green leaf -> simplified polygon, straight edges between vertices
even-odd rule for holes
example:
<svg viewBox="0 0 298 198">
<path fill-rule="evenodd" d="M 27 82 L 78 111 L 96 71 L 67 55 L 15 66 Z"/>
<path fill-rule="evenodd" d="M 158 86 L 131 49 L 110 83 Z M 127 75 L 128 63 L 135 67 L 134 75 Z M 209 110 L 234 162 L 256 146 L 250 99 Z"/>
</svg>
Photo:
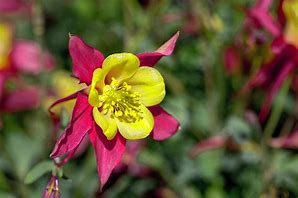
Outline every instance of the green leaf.
<svg viewBox="0 0 298 198">
<path fill-rule="evenodd" d="M 15 198 L 15 195 L 11 194 L 7 192 L 0 191 L 0 197 L 3 198 Z"/>
<path fill-rule="evenodd" d="M 236 142 L 241 144 L 242 143 L 251 138 L 252 132 L 249 125 L 248 124 L 245 120 L 239 117 L 237 117 L 233 116 L 229 118 L 226 125 L 226 129 L 229 135 L 231 135 L 236 141 Z"/>
<path fill-rule="evenodd" d="M 16 133 L 10 132 L 5 142 L 5 149 L 8 155 L 11 156 L 12 167 L 16 176 L 22 181 L 32 165 L 39 156 L 40 154 L 41 146 L 39 143 L 34 141 L 25 134 L 20 132 L 20 133 L 14 132 Z"/>
<path fill-rule="evenodd" d="M 43 161 L 34 166 L 28 173 L 25 178 L 24 182 L 26 183 L 24 184 L 30 184 L 34 182 L 43 175 L 48 172 L 51 172 L 53 170 L 54 166 L 53 162 L 49 160 L 45 160 L 47 161 Z"/>
<path fill-rule="evenodd" d="M 273 180 L 278 187 L 292 191 L 296 193 L 297 195 L 298 191 L 297 189 L 298 181 L 298 172 L 297 168 L 298 164 L 298 158 L 295 154 L 293 155 L 292 153 L 284 151 L 279 151 L 274 154 L 271 165 L 271 171 L 273 176 Z"/>
<path fill-rule="evenodd" d="M 62 129 L 66 128 L 70 120 L 70 118 L 65 108 L 62 107 L 61 116 L 60 114 L 61 120 L 61 127 Z"/>
</svg>

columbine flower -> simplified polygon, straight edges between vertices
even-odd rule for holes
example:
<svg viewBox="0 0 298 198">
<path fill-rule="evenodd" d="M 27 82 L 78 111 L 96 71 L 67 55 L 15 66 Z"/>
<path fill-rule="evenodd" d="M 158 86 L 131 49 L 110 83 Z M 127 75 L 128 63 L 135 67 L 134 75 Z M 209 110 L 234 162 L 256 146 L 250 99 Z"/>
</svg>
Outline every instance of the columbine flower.
<svg viewBox="0 0 298 198">
<path fill-rule="evenodd" d="M 129 53 L 121 53 L 111 55 L 104 60 L 102 67 L 95 70 L 94 71 L 88 100 L 90 105 L 93 106 L 93 117 L 97 125 L 102 129 L 105 136 L 110 140 L 114 138 L 118 130 L 125 139 L 132 140 L 146 138 L 153 129 L 154 121 L 153 116 L 147 107 L 153 106 L 159 104 L 163 99 L 165 95 L 165 87 L 163 79 L 160 73 L 155 69 L 151 67 L 143 66 L 140 67 L 140 62 L 138 57 Z"/>
<path fill-rule="evenodd" d="M 268 63 L 262 65 L 256 73 L 243 88 L 242 92 L 246 92 L 256 87 L 263 87 L 267 93 L 260 114 L 260 121 L 265 121 L 270 111 L 270 107 L 274 97 L 280 88 L 285 79 L 295 71 L 298 64 L 298 44 L 297 40 L 298 36 L 298 27 L 297 29 L 298 19 L 297 10 L 298 4 L 298 0 L 287 0 L 281 1 L 279 11 L 280 9 L 278 20 L 275 20 L 269 13 L 269 7 L 271 4 L 271 0 L 259 0 L 256 6 L 252 10 L 254 14 L 249 16 L 258 24 L 272 35 L 274 39 L 271 49 L 273 57 Z"/>
<path fill-rule="evenodd" d="M 298 6 L 298 0 L 283 0 L 279 2 L 278 18 L 276 19 L 270 15 L 269 10 L 270 7 L 273 1 L 269 0 L 258 0 L 255 6 L 248 11 L 248 16 L 255 24 L 258 28 L 262 28 L 272 35 L 276 40 L 273 44 L 273 47 L 277 47 L 276 44 L 282 44 L 281 47 L 285 44 L 290 44 L 296 46 L 298 49 L 298 43 L 297 39 L 298 35 L 298 16 L 297 12 Z"/>
<path fill-rule="evenodd" d="M 39 74 L 44 68 L 51 69 L 54 64 L 54 60 L 50 54 L 46 52 L 47 53 L 42 54 L 40 49 L 37 43 L 31 41 L 23 40 L 13 40 L 13 28 L 9 24 L 5 23 L 0 23 L 0 111 L 9 111 L 9 112 L 22 110 L 29 109 L 36 107 L 39 103 L 39 91 L 37 87 L 27 85 L 18 78 L 21 74 L 25 73 L 30 74 Z M 13 90 L 9 90 L 5 89 L 5 85 L 8 80 L 12 81 L 16 84 L 16 88 Z M 40 59 L 43 58 L 44 62 L 44 66 L 40 64 Z"/>
<path fill-rule="evenodd" d="M 126 140 L 133 140 L 145 138 L 150 134 L 154 140 L 164 140 L 175 134 L 180 124 L 169 114 L 159 106 L 165 95 L 165 88 L 164 81 L 160 73 L 152 67 L 164 56 L 168 56 L 172 54 L 179 34 L 177 33 L 167 42 L 154 52 L 147 52 L 136 55 L 129 53 L 123 53 L 113 54 L 105 58 L 100 52 L 84 43 L 78 36 L 70 36 L 69 46 L 70 54 L 73 61 L 73 73 L 81 82 L 87 84 L 88 88 L 55 102 L 52 107 L 62 102 L 76 98 L 76 102 L 70 123 L 59 139 L 51 155 L 54 158 L 67 154 L 71 155 L 77 148 L 84 137 L 88 134 L 91 142 L 95 150 L 99 177 L 101 183 L 101 187 L 106 183 L 112 171 L 120 161 L 124 153 Z"/>
<path fill-rule="evenodd" d="M 52 175 L 43 193 L 42 198 L 60 198 L 60 194 L 58 182 L 58 177 Z"/>
<path fill-rule="evenodd" d="M 256 5 L 247 11 L 248 18 L 251 22 L 251 24 L 255 26 L 257 28 L 263 28 L 267 30 L 270 33 L 275 36 L 278 36 L 280 33 L 280 29 L 279 24 L 274 21 L 273 17 L 270 15 L 269 10 L 271 3 L 272 5 L 272 0 L 258 0 L 256 3 Z"/>
<path fill-rule="evenodd" d="M 18 73 L 39 74 L 42 70 L 49 69 L 53 69 L 55 61 L 53 57 L 46 50 L 43 54 L 38 44 L 35 42 L 27 40 L 14 40 L 14 33 L 13 28 L 10 24 L 1 22 L 0 25 L 0 75 L 4 72 L 14 74 Z M 41 64 L 41 60 L 42 62 L 44 65 Z"/>
</svg>

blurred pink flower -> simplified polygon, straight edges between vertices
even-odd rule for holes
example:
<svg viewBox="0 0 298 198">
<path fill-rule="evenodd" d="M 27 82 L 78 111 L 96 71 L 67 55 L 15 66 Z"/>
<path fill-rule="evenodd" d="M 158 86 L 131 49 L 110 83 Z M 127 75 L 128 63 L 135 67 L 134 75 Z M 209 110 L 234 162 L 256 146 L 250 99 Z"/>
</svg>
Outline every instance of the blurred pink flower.
<svg viewBox="0 0 298 198">
<path fill-rule="evenodd" d="M 274 138 L 270 141 L 270 145 L 273 147 L 280 148 L 294 149 L 298 149 L 298 128 L 296 128 L 291 134 L 284 136 L 276 138 Z"/>
<path fill-rule="evenodd" d="M 215 149 L 225 149 L 229 151 L 238 152 L 251 152 L 260 153 L 261 149 L 260 145 L 252 141 L 248 141 L 240 143 L 237 143 L 231 136 L 222 134 L 224 135 L 215 135 L 201 141 L 194 146 L 192 148 L 189 153 L 190 157 L 196 157 L 196 156 L 201 154 L 201 153 Z"/>
<path fill-rule="evenodd" d="M 0 111 L 7 112 L 14 112 L 22 110 L 27 110 L 38 107 L 39 106 L 40 100 L 40 89 L 34 86 L 24 86 L 16 89 L 11 92 L 6 92 L 4 96 L 0 99 Z"/>
<path fill-rule="evenodd" d="M 40 48 L 38 44 L 32 41 L 19 40 L 14 40 L 13 28 L 9 24 L 5 23 L 0 23 L 0 111 L 11 112 L 30 109 L 38 106 L 40 101 L 40 90 L 35 86 L 26 85 L 20 77 L 23 73 L 36 75 L 45 69 L 52 69 L 54 66 L 54 58 L 47 52 L 42 54 Z M 8 90 L 4 87 L 7 81 L 13 82 L 16 86 L 13 90 Z"/>
<path fill-rule="evenodd" d="M 60 192 L 58 182 L 58 178 L 59 177 L 51 175 L 50 179 L 45 188 L 43 193 L 42 198 L 60 198 Z"/>
<path fill-rule="evenodd" d="M 226 48 L 224 52 L 224 61 L 225 71 L 226 71 L 228 75 L 233 75 L 239 73 L 241 68 L 241 58 L 239 53 L 235 46 L 231 46 L 231 47 Z"/>
<path fill-rule="evenodd" d="M 255 74 L 245 85 L 241 92 L 246 93 L 255 87 L 263 88 L 266 93 L 265 99 L 259 115 L 260 121 L 263 122 L 267 119 L 273 99 L 278 92 L 286 78 L 294 73 L 298 64 L 297 54 L 298 56 L 298 29 L 296 26 L 298 18 L 293 11 L 298 7 L 298 1 L 295 0 L 291 1 L 281 1 L 279 8 L 279 16 L 276 20 L 269 12 L 269 8 L 271 4 L 271 0 L 259 0 L 255 6 L 249 10 L 248 17 L 253 20 L 257 28 L 265 30 L 273 36 L 273 41 L 271 45 L 271 52 L 273 55 L 272 59 L 267 63 L 261 65 L 257 72 Z"/>
<path fill-rule="evenodd" d="M 261 122 L 265 121 L 269 113 L 272 102 L 274 97 L 278 92 L 287 76 L 291 75 L 294 70 L 297 66 L 298 60 L 298 51 L 294 46 L 290 45 L 286 45 L 280 53 L 276 54 L 270 62 L 261 66 L 261 67 L 257 72 L 245 85 L 242 90 L 243 93 L 248 92 L 252 89 L 258 87 L 263 88 L 267 92 L 261 111 L 259 115 Z"/>
<path fill-rule="evenodd" d="M 203 152 L 208 150 L 220 148 L 225 146 L 228 140 L 228 137 L 224 135 L 214 135 L 216 136 L 212 136 L 206 139 L 201 141 L 192 148 L 190 152 L 190 156 L 194 157 L 195 156 Z"/>
<path fill-rule="evenodd" d="M 21 72 L 35 74 L 39 74 L 42 70 L 46 70 L 51 69 L 54 67 L 55 61 L 53 57 L 46 51 L 42 53 L 42 51 L 37 43 L 32 41 L 21 40 L 17 40 L 14 44 L 10 55 L 12 67 Z"/>
<path fill-rule="evenodd" d="M 246 16 L 244 19 L 243 24 L 242 30 L 237 34 L 232 45 L 229 45 L 224 51 L 223 58 L 224 62 L 225 70 L 228 75 L 248 75 L 254 67 L 253 66 L 255 63 L 255 58 L 259 61 L 267 60 L 272 54 L 268 53 L 264 56 L 265 55 L 258 53 L 263 51 L 268 48 L 268 41 L 270 41 L 270 37 L 268 35 L 265 31 L 261 31 L 264 26 L 264 21 L 266 24 L 268 20 L 273 18 L 266 15 L 270 15 L 267 11 L 271 1 L 265 0 L 257 1 L 255 6 L 249 9 L 245 10 Z M 277 33 L 276 32 L 277 27 L 276 27 L 271 24 L 269 24 L 273 32 Z M 266 20 L 260 21 L 257 19 L 264 17 L 261 15 L 265 15 Z"/>
<path fill-rule="evenodd" d="M 31 5 L 32 4 L 27 1 L 23 0 L 0 0 L 0 11 L 3 15 L 3 13 L 8 13 L 25 12 L 30 12 L 31 8 L 32 9 Z"/>
<path fill-rule="evenodd" d="M 250 20 L 252 20 L 252 25 L 253 23 L 255 27 L 259 29 L 265 29 L 274 36 L 278 36 L 280 33 L 280 27 L 279 25 L 270 14 L 269 11 L 269 9 L 272 3 L 272 0 L 257 0 L 256 5 L 248 10 L 247 13 L 249 21 Z"/>
</svg>

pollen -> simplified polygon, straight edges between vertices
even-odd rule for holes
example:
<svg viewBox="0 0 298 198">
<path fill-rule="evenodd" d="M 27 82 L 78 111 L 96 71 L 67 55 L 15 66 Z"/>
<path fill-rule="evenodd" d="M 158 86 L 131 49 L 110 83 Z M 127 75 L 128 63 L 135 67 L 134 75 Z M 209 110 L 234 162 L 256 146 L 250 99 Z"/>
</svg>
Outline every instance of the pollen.
<svg viewBox="0 0 298 198">
<path fill-rule="evenodd" d="M 140 101 L 140 94 L 136 92 L 132 92 L 131 90 L 131 86 L 124 82 L 120 84 L 115 78 L 112 78 L 112 81 L 110 85 L 106 85 L 104 86 L 103 91 L 101 95 L 99 95 L 100 107 L 105 115 L 109 114 L 112 118 L 116 118 L 121 121 L 129 123 L 132 123 L 138 121 L 143 118 L 141 116 L 142 113 L 140 109 L 141 102 Z"/>
</svg>

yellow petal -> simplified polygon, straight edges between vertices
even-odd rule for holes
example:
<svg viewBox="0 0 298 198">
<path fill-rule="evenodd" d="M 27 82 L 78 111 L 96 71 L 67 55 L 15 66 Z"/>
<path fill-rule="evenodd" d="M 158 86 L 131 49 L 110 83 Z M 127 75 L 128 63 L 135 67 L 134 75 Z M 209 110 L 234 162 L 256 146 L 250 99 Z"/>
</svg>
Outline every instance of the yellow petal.
<svg viewBox="0 0 298 198">
<path fill-rule="evenodd" d="M 94 107 L 100 107 L 100 103 L 98 95 L 98 92 L 95 88 L 91 88 L 89 92 L 88 99 L 89 104 Z"/>
<path fill-rule="evenodd" d="M 110 84 L 111 80 L 112 76 L 113 77 L 119 82 L 120 82 L 131 77 L 137 70 L 139 68 L 140 62 L 137 56 L 134 55 L 130 53 L 116 53 L 118 54 L 113 54 L 109 56 L 104 60 L 102 68 L 103 70 L 103 75 L 105 76 L 105 80 L 106 84 Z"/>
<path fill-rule="evenodd" d="M 55 94 L 55 96 L 47 98 L 46 104 L 47 108 L 57 100 L 61 98 L 63 98 L 87 87 L 86 86 L 85 84 L 80 84 L 78 79 L 71 77 L 71 73 L 62 70 L 58 70 L 53 73 L 53 77 L 51 81 L 51 86 L 53 87 Z M 66 102 L 62 103 L 54 108 L 53 107 L 53 111 L 57 114 L 60 114 L 62 108 L 66 108 L 68 115 L 71 115 L 76 100 L 71 100 Z"/>
<path fill-rule="evenodd" d="M 285 14 L 286 20 L 286 25 L 284 34 L 285 40 L 289 43 L 295 45 L 297 48 L 298 46 L 298 16 L 297 12 L 298 8 L 298 2 L 297 0 L 294 0 L 290 1 L 284 1 L 283 6 L 283 10 Z"/>
<path fill-rule="evenodd" d="M 0 23 L 0 70 L 5 69 L 9 66 L 8 61 L 8 56 L 12 46 L 12 30 L 10 26 L 8 24 L 4 23 Z"/>
<path fill-rule="evenodd" d="M 139 108 L 142 112 L 141 117 L 142 115 L 142 119 L 136 122 L 132 123 L 128 123 L 123 121 L 119 121 L 117 118 L 116 121 L 119 131 L 123 137 L 130 140 L 134 140 L 146 138 L 150 133 L 152 130 L 154 125 L 154 121 L 152 113 L 143 105 Z"/>
<path fill-rule="evenodd" d="M 95 107 L 99 107 L 100 106 L 100 102 L 98 96 L 99 94 L 97 89 L 96 88 L 96 87 L 101 88 L 103 88 L 102 80 L 103 78 L 103 73 L 101 68 L 97 68 L 99 69 L 94 70 L 92 80 L 91 87 L 89 93 L 88 100 L 89 104 Z"/>
<path fill-rule="evenodd" d="M 100 113 L 98 109 L 99 108 L 94 107 L 93 110 L 93 117 L 96 123 L 102 130 L 104 134 L 107 138 L 108 140 L 112 140 L 115 136 L 117 131 L 117 126 L 115 121 L 113 120 L 115 119 L 111 119 L 110 116 L 105 116 Z"/>
<path fill-rule="evenodd" d="M 288 22 L 288 24 L 286 26 L 285 30 L 284 37 L 287 42 L 296 46 L 297 48 L 298 46 L 298 25 L 297 25 L 298 23 L 294 23 Z"/>
<path fill-rule="evenodd" d="M 297 0 L 294 0 L 290 1 L 284 1 L 283 6 L 282 5 L 284 13 L 286 18 L 287 23 L 293 23 L 297 25 L 298 23 L 298 16 L 297 12 L 298 6 L 298 2 Z"/>
<path fill-rule="evenodd" d="M 151 67 L 140 67 L 134 75 L 134 76 L 127 81 L 128 84 L 132 86 L 131 91 L 140 93 L 140 97 L 141 103 L 145 105 L 146 106 L 153 106 L 160 103 L 164 98 L 165 94 L 165 86 L 163 78 L 159 72 L 155 69 Z"/>
<path fill-rule="evenodd" d="M 100 83 L 102 81 L 103 77 L 103 72 L 101 68 L 96 68 L 98 69 L 95 69 L 93 73 L 91 87 L 95 87 L 94 88 L 99 85 L 97 84 Z"/>
<path fill-rule="evenodd" d="M 62 98 L 72 94 L 76 92 L 85 88 L 86 88 L 86 85 L 84 84 L 80 84 L 78 79 L 71 77 L 71 73 L 62 70 L 58 70 L 53 74 L 52 85 L 55 89 L 55 93 L 56 93 L 58 98 Z"/>
</svg>

